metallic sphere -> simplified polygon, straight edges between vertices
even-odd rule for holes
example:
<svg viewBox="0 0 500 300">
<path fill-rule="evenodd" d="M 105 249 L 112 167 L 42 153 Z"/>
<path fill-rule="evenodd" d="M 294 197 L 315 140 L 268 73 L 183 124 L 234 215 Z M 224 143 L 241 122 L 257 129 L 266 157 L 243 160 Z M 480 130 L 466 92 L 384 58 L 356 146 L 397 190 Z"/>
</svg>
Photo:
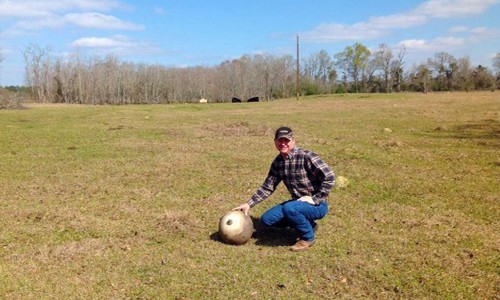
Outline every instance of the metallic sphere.
<svg viewBox="0 0 500 300">
<path fill-rule="evenodd" d="M 223 216 L 220 220 L 219 225 L 219 234 L 223 241 L 229 244 L 240 245 L 244 244 L 250 239 L 252 235 L 254 230 L 253 223 L 250 216 L 246 215 L 241 211 L 230 211 Z"/>
</svg>

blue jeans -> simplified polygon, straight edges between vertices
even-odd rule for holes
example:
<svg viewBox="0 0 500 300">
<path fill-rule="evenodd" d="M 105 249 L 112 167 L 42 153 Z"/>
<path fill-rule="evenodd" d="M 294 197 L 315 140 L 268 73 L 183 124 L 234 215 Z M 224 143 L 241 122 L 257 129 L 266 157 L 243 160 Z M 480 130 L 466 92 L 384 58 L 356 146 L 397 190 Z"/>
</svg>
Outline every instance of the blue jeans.
<svg viewBox="0 0 500 300">
<path fill-rule="evenodd" d="M 313 205 L 309 203 L 295 200 L 289 200 L 273 207 L 264 213 L 261 218 L 261 222 L 266 226 L 289 227 L 295 228 L 300 234 L 302 239 L 307 241 L 314 240 L 315 237 L 313 228 L 316 224 L 315 221 L 324 217 L 328 211 L 328 205 L 323 202 L 318 205 Z"/>
</svg>

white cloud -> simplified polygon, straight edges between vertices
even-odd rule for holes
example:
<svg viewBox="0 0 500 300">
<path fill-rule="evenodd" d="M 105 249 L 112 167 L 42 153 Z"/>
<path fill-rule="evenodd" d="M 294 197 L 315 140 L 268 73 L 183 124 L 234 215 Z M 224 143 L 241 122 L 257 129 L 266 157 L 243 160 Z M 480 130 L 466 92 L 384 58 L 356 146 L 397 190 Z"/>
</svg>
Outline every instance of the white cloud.
<svg viewBox="0 0 500 300">
<path fill-rule="evenodd" d="M 450 27 L 449 32 L 453 33 L 466 32 L 470 29 L 469 28 L 465 26 L 456 26 L 451 28 Z"/>
<path fill-rule="evenodd" d="M 498 29 L 492 29 L 485 27 L 479 27 L 471 28 L 463 26 L 455 26 L 457 27 L 453 27 L 448 30 L 452 33 L 468 33 L 469 35 L 468 39 L 471 41 L 477 42 L 482 40 L 491 39 L 496 39 L 500 37 L 500 30 Z"/>
<path fill-rule="evenodd" d="M 58 12 L 63 12 L 73 10 L 96 11 L 108 11 L 117 8 L 123 8 L 126 6 L 117 1 L 85 0 L 47 0 L 43 1 L 35 0 L 27 0 L 29 1 L 21 0 L 14 1 L 4 0 L 0 0 L 0 17 L 46 17 Z"/>
<path fill-rule="evenodd" d="M 166 13 L 165 9 L 161 7 L 155 7 L 154 9 L 154 13 L 160 15 L 165 15 Z"/>
<path fill-rule="evenodd" d="M 14 51 L 12 49 L 0 48 L 0 56 L 2 56 L 3 54 L 4 57 L 12 53 L 14 53 Z"/>
<path fill-rule="evenodd" d="M 145 26 L 121 20 L 113 16 L 99 13 L 70 13 L 63 16 L 52 15 L 42 18 L 24 19 L 17 22 L 11 30 L 15 29 L 18 30 L 35 30 L 45 28 L 61 28 L 65 26 L 72 25 L 83 28 L 103 29 L 112 30 L 143 30 Z"/>
<path fill-rule="evenodd" d="M 417 7 L 414 13 L 427 15 L 434 17 L 443 17 L 447 18 L 451 17 L 464 16 L 476 15 L 482 13 L 487 10 L 487 8 L 500 2 L 497 0 L 430 0 Z"/>
<path fill-rule="evenodd" d="M 407 49 L 424 49 L 428 48 L 427 43 L 424 39 L 407 39 L 409 40 L 404 40 L 399 43 L 399 46 L 403 46 Z"/>
<path fill-rule="evenodd" d="M 370 18 L 368 22 L 364 24 L 367 27 L 373 27 L 381 29 L 407 28 L 425 24 L 428 20 L 427 16 L 421 15 L 396 14 L 395 14 L 395 15 L 375 17 Z"/>
<path fill-rule="evenodd" d="M 484 12 L 487 8 L 500 2 L 500 0 L 430 0 L 425 2 L 412 11 L 406 13 L 383 16 L 376 16 L 371 18 L 367 21 L 349 25 L 336 23 L 322 24 L 314 28 L 310 31 L 302 34 L 303 38 L 307 41 L 316 42 L 333 42 L 343 40 L 375 39 L 390 34 L 392 30 L 414 27 L 428 23 L 432 17 L 450 17 L 476 15 Z M 453 32 L 458 32 L 466 29 L 462 27 L 457 27 L 450 30 Z M 408 40 L 416 42 L 416 40 Z"/>
<path fill-rule="evenodd" d="M 41 17 L 46 16 L 50 12 L 46 9 L 37 9 L 25 3 L 14 2 L 10 1 L 0 1 L 0 17 Z"/>
<path fill-rule="evenodd" d="M 19 21 L 14 25 L 13 30 L 35 30 L 43 28 L 56 28 L 64 26 L 64 21 L 60 18 L 58 16 L 50 15 L 49 16 L 42 18 L 37 18 L 28 20 L 26 19 Z"/>
<path fill-rule="evenodd" d="M 103 48 L 126 47 L 133 47 L 135 44 L 125 41 L 114 38 L 107 38 L 89 37 L 85 37 L 76 40 L 70 44 L 74 47 L 79 48 Z"/>
<path fill-rule="evenodd" d="M 400 14 L 385 16 L 371 18 L 366 22 L 362 22 L 351 25 L 346 25 L 334 23 L 328 24 L 323 24 L 318 26 L 312 30 L 303 34 L 303 39 L 316 42 L 330 42 L 342 40 L 374 39 L 386 35 L 390 32 L 390 29 L 399 28 L 406 28 L 424 24 L 427 20 L 425 16 L 419 15 L 414 15 L 412 16 Z"/>
<path fill-rule="evenodd" d="M 423 51 L 443 51 L 446 49 L 450 49 L 450 47 L 454 47 L 461 46 L 465 44 L 465 39 L 461 38 L 451 37 L 440 37 L 429 41 L 422 39 L 412 39 L 404 40 L 399 43 L 399 46 L 403 46 L 410 51 L 414 50 Z"/>
<path fill-rule="evenodd" d="M 432 40 L 432 44 L 436 47 L 442 48 L 446 48 L 450 49 L 450 47 L 465 45 L 465 39 L 461 38 L 451 37 L 440 37 Z"/>
<path fill-rule="evenodd" d="M 147 54 L 157 53 L 159 49 L 147 43 L 135 41 L 131 40 L 129 37 L 120 35 L 109 37 L 83 37 L 76 40 L 71 43 L 71 47 L 81 50 L 86 48 L 95 54 L 110 54 L 110 53 L 118 55 Z"/>
<path fill-rule="evenodd" d="M 30 1 L 20 0 L 16 1 L 0 0 L 0 18 L 4 17 L 17 19 L 13 26 L 7 29 L 8 32 L 19 33 L 23 30 L 34 30 L 46 28 L 60 28 L 67 25 L 73 25 L 85 28 L 103 29 L 118 30 L 116 29 L 131 30 L 140 30 L 145 29 L 143 25 L 125 21 L 111 15 L 100 13 L 117 8 L 123 9 L 127 7 L 118 1 L 110 0 L 106 1 L 98 0 L 60 0 Z"/>
<path fill-rule="evenodd" d="M 50 1 L 58 4 L 62 7 L 66 7 L 68 9 L 73 9 L 71 8 L 86 10 L 109 11 L 113 9 L 119 8 L 123 9 L 129 6 L 124 4 L 119 1 L 111 0 L 65 0 L 61 1 L 57 0 Z"/>
<path fill-rule="evenodd" d="M 111 29 L 140 30 L 144 29 L 145 26 L 121 20 L 115 17 L 110 15 L 106 15 L 98 13 L 72 13 L 64 15 L 63 19 L 64 23 L 77 25 L 77 26 L 86 28 L 107 29 Z"/>
<path fill-rule="evenodd" d="M 350 40 L 371 39 L 379 37 L 387 33 L 383 30 L 374 28 L 370 28 L 363 23 L 359 23 L 354 25 L 330 24 L 323 24 L 318 26 L 311 31 L 305 33 L 301 35 L 303 39 L 307 41 L 320 42 L 333 42 L 341 40 Z"/>
<path fill-rule="evenodd" d="M 470 39 L 473 42 L 478 42 L 486 40 L 498 40 L 500 37 L 500 30 L 498 29 L 490 29 L 483 27 L 478 27 L 470 30 L 471 34 Z"/>
</svg>

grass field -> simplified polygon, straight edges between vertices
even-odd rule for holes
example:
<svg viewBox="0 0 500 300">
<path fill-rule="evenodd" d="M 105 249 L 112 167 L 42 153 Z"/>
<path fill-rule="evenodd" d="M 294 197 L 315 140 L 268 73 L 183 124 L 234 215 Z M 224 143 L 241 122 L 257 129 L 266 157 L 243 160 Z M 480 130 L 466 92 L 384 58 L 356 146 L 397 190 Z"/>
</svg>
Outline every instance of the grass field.
<svg viewBox="0 0 500 300">
<path fill-rule="evenodd" d="M 500 96 L 499 92 L 437 94 L 341 95 L 282 100 L 262 103 L 111 106 L 81 106 L 29 104 L 25 110 L 0 110 L 0 299 L 412 299 L 500 299 Z M 295 130 L 298 145 L 316 151 L 337 174 L 350 180 L 348 187 L 335 189 L 330 196 L 330 213 L 322 222 L 316 245 L 306 252 L 296 253 L 288 250 L 295 238 L 293 230 L 263 229 L 258 224 L 259 216 L 268 208 L 289 197 L 283 186 L 270 198 L 251 210 L 257 232 L 244 246 L 230 246 L 219 241 L 217 231 L 219 218 L 227 211 L 247 200 L 264 179 L 271 161 L 277 153 L 272 141 L 274 128 L 287 124 Z"/>
</svg>

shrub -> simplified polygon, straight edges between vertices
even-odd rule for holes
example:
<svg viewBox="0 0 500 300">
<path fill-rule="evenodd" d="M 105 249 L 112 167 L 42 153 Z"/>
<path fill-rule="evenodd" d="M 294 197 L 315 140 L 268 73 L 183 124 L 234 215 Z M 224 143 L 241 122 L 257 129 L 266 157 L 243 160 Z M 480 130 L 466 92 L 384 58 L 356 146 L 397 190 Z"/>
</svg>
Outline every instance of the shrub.
<svg viewBox="0 0 500 300">
<path fill-rule="evenodd" d="M 16 93 L 3 88 L 0 88 L 0 109 L 19 109 L 23 108 L 21 101 L 21 98 L 17 92 Z"/>
</svg>

